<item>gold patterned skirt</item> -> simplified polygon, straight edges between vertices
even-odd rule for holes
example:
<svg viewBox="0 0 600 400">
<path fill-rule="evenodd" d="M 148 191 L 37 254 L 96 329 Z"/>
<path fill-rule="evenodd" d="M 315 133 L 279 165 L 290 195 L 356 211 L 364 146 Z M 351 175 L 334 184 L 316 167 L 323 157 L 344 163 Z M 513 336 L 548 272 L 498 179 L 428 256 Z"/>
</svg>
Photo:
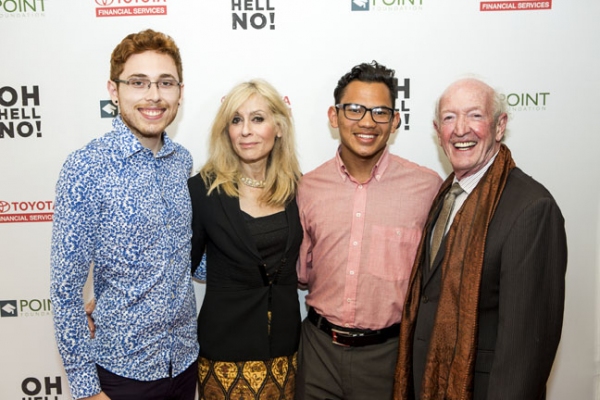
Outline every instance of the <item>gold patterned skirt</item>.
<svg viewBox="0 0 600 400">
<path fill-rule="evenodd" d="M 297 365 L 297 354 L 294 355 L 274 358 L 266 361 L 255 361 L 233 362 L 212 361 L 202 357 L 199 358 L 198 365 L 200 400 L 294 400 L 295 380 Z"/>
</svg>

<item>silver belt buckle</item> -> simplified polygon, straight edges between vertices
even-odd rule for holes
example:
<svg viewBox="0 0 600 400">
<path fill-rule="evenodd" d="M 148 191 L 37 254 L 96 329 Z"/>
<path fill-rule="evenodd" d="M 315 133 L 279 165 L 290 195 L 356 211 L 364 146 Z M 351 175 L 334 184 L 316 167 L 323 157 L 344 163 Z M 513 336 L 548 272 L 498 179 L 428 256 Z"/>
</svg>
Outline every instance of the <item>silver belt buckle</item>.
<svg viewBox="0 0 600 400">
<path fill-rule="evenodd" d="M 355 334 L 348 331 L 344 331 L 337 329 L 333 328 L 331 329 L 332 333 L 332 343 L 339 346 L 346 347 L 350 347 L 350 345 L 338 342 L 338 334 L 347 336 L 348 337 L 357 337 L 364 336 L 364 334 L 356 333 Z"/>
<path fill-rule="evenodd" d="M 341 343 L 340 343 L 336 340 L 338 340 L 338 334 L 343 334 L 347 335 L 350 333 L 349 332 L 338 330 L 334 328 L 332 328 L 332 343 L 339 346 L 345 347 L 349 347 L 351 346 Z"/>
</svg>

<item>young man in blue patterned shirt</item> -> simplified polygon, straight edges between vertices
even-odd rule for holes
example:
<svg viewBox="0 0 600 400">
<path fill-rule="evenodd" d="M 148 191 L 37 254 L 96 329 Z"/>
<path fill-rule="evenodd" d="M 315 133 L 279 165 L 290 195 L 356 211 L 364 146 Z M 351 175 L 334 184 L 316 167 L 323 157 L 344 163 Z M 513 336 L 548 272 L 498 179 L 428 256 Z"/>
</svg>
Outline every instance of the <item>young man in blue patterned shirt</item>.
<svg viewBox="0 0 600 400">
<path fill-rule="evenodd" d="M 176 116 L 183 92 L 181 58 L 177 46 L 169 36 L 149 29 L 126 37 L 112 52 L 110 78 L 107 85 L 112 101 L 119 106 L 120 114 L 113 122 L 113 130 L 70 155 L 63 166 L 57 185 L 51 252 L 51 299 L 53 304 L 56 339 L 69 381 L 71 393 L 75 399 L 113 400 L 154 399 L 193 400 L 195 395 L 198 352 L 195 299 L 190 274 L 191 207 L 187 185 L 193 161 L 187 150 L 169 139 L 164 130 Z M 83 300 L 83 288 L 92 265 L 96 306 L 93 314 L 96 330 L 93 336 L 88 329 Z"/>
</svg>

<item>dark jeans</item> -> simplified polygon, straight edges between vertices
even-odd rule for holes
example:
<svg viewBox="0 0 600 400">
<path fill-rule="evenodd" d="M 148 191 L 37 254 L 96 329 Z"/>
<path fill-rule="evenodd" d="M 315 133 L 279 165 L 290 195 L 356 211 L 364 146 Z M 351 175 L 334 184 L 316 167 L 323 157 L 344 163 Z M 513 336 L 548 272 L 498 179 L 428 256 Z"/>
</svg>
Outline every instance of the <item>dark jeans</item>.
<svg viewBox="0 0 600 400">
<path fill-rule="evenodd" d="M 197 381 L 197 362 L 193 362 L 191 366 L 183 372 L 175 377 L 165 378 L 153 381 L 140 381 L 119 376 L 110 372 L 98 365 L 97 368 L 101 386 L 103 391 L 113 400 L 195 400 Z"/>
</svg>

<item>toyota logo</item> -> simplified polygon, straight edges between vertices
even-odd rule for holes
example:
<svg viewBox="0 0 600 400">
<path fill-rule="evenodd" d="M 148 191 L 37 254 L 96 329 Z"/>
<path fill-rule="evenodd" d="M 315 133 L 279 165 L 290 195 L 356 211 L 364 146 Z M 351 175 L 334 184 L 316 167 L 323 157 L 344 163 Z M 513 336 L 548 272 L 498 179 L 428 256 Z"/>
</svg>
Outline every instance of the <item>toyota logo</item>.
<svg viewBox="0 0 600 400">
<path fill-rule="evenodd" d="M 5 213 L 9 211 L 10 211 L 10 205 L 8 202 L 4 201 L 0 201 L 0 213 Z"/>
</svg>

